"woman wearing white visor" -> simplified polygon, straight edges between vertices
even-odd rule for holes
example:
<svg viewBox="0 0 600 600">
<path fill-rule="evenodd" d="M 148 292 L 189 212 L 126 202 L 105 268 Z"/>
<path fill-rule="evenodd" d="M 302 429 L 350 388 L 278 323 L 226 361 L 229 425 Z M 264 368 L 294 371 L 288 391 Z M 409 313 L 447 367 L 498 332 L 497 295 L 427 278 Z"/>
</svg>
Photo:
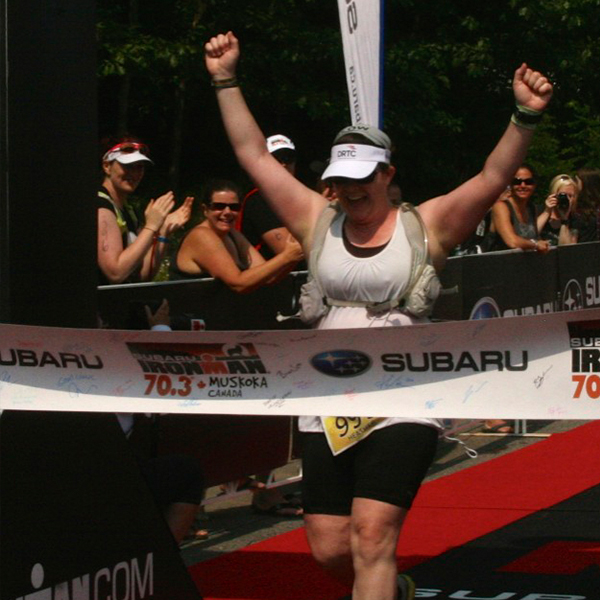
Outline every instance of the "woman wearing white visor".
<svg viewBox="0 0 600 600">
<path fill-rule="evenodd" d="M 190 218 L 193 199 L 189 196 L 178 210 L 171 212 L 175 201 L 173 192 L 168 192 L 155 200 L 151 200 L 145 209 L 143 225 L 139 223 L 137 217 L 127 201 L 130 195 L 135 192 L 145 174 L 145 165 L 152 164 L 147 146 L 134 137 L 126 136 L 113 142 L 102 157 L 103 183 L 98 193 L 98 259 L 100 284 L 115 284 L 151 280 L 157 272 L 171 233 L 185 224 Z"/>
<path fill-rule="evenodd" d="M 307 257 L 313 248 L 319 248 L 318 264 L 309 256 L 312 277 L 316 276 L 329 304 L 316 324 L 320 328 L 399 326 L 415 323 L 416 318 L 398 302 L 409 285 L 413 250 L 398 208 L 388 203 L 387 190 L 396 170 L 391 164 L 391 143 L 387 135 L 372 126 L 350 126 L 335 137 L 330 163 L 322 178 L 332 182 L 340 208 L 328 227 L 323 242 L 319 234 L 320 215 L 327 213 L 328 201 L 291 176 L 267 151 L 264 138 L 245 103 L 235 76 L 240 46 L 231 32 L 212 38 L 205 48 L 207 68 L 212 78 L 227 134 L 242 167 L 248 172 L 293 235 L 303 244 Z M 352 599 L 405 600 L 414 597 L 414 585 L 406 576 L 398 576 L 395 553 L 400 529 L 435 451 L 439 425 L 434 420 L 396 417 L 369 421 L 359 442 L 333 454 L 339 439 L 338 426 L 355 426 L 357 419 L 322 417 L 301 417 L 300 428 L 306 433 L 303 451 L 303 502 L 307 535 L 315 559 L 332 574 L 352 587 Z M 552 96 L 552 86 L 545 77 L 523 65 L 514 72 L 513 88 L 517 107 L 510 124 L 478 174 L 448 194 L 426 201 L 417 208 L 429 239 L 429 257 L 436 270 L 441 270 L 450 251 L 471 233 L 509 182 L 524 158 L 536 123 Z"/>
</svg>

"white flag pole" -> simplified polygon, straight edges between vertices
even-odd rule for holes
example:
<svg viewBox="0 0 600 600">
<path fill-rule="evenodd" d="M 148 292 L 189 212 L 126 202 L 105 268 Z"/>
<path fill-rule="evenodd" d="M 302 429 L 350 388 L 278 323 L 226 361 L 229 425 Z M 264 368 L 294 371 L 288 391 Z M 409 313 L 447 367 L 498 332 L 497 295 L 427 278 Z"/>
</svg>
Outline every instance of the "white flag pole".
<svg viewBox="0 0 600 600">
<path fill-rule="evenodd" d="M 382 126 L 383 118 L 383 0 L 338 0 L 338 6 L 342 36 L 345 66 L 352 124 L 364 124 Z"/>
</svg>

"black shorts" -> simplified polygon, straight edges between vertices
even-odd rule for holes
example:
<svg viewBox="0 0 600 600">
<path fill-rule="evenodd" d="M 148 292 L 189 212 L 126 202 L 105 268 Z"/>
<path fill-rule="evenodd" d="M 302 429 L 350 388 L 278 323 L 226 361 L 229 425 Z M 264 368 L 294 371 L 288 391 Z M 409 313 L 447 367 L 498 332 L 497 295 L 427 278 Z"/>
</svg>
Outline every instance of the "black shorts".
<svg viewBox="0 0 600 600">
<path fill-rule="evenodd" d="M 353 498 L 357 497 L 373 499 L 409 509 L 436 453 L 438 430 L 426 425 L 411 423 L 398 423 L 373 432 L 370 436 L 338 455 L 333 455 L 323 433 L 305 433 L 303 443 L 303 470 L 302 487 L 304 513 L 311 514 L 350 515 Z"/>
</svg>

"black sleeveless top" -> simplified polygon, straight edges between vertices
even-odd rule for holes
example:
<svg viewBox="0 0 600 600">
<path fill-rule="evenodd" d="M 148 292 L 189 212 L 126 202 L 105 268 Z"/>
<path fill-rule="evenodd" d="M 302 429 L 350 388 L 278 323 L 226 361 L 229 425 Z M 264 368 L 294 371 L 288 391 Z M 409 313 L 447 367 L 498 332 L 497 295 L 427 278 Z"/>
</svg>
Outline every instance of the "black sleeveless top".
<svg viewBox="0 0 600 600">
<path fill-rule="evenodd" d="M 539 236 L 536 223 L 537 213 L 534 203 L 529 202 L 527 207 L 528 220 L 524 223 L 519 220 L 516 212 L 512 204 L 508 199 L 503 201 L 507 206 L 510 213 L 511 223 L 517 236 L 532 240 L 537 240 Z M 489 251 L 505 250 L 510 248 L 504 242 L 501 236 L 496 231 L 494 242 Z"/>
</svg>

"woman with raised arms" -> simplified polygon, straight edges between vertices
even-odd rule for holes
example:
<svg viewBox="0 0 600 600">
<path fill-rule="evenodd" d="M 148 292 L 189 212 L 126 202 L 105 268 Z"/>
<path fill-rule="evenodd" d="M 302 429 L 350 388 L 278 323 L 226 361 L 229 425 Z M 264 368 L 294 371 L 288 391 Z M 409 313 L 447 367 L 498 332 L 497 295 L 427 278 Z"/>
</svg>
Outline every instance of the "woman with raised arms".
<svg viewBox="0 0 600 600">
<path fill-rule="evenodd" d="M 335 455 L 330 448 L 338 442 L 335 418 L 323 417 L 300 417 L 300 428 L 305 434 L 303 453 L 303 502 L 306 531 L 313 555 L 322 567 L 352 588 L 352 600 L 414 598 L 414 585 L 408 577 L 398 574 L 395 553 L 401 526 L 435 453 L 440 423 L 431 419 L 404 417 L 373 419 L 358 442 Z M 317 324 L 317 328 L 346 328 L 409 325 L 419 320 L 391 300 L 403 296 L 411 277 L 411 246 L 398 208 L 388 202 L 387 189 L 396 171 L 391 162 L 391 141 L 385 133 L 371 126 L 353 126 L 343 129 L 334 139 L 330 162 L 322 177 L 333 185 L 340 210 L 329 225 L 321 247 L 316 273 L 330 304 Z M 536 124 L 552 96 L 552 86 L 546 77 L 523 64 L 514 73 L 513 88 L 517 107 L 509 125 L 479 173 L 450 193 L 426 201 L 417 208 L 427 233 L 431 263 L 439 272 L 451 250 L 471 233 L 507 185 L 524 158 Z M 236 80 L 236 69 L 240 52 L 237 38 L 230 32 L 213 37 L 205 46 L 206 67 L 212 79 L 227 134 L 241 166 L 247 171 L 287 228 L 301 242 L 309 258 L 319 216 L 330 203 L 289 174 L 267 151 L 265 138 L 248 109 Z M 371 304 L 379 304 L 378 310 L 371 310 Z"/>
</svg>

